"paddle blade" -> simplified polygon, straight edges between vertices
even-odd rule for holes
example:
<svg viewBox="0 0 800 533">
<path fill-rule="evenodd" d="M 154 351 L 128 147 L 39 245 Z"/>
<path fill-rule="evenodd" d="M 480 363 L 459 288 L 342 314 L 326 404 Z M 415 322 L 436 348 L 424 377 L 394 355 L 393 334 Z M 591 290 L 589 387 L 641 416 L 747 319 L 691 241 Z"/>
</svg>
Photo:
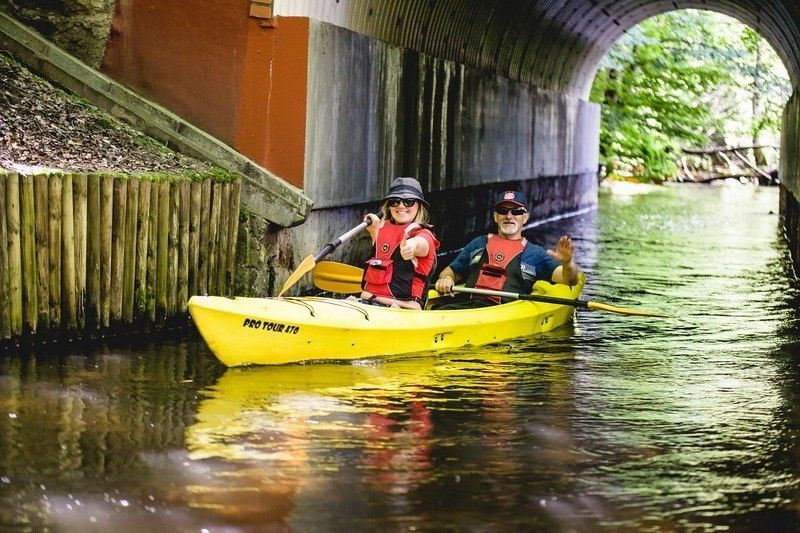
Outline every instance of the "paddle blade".
<svg viewBox="0 0 800 533">
<path fill-rule="evenodd" d="M 588 301 L 586 306 L 590 309 L 597 310 L 602 310 L 624 315 L 652 317 L 669 318 L 669 315 L 641 310 L 631 309 L 620 307 L 593 301 Z"/>
<path fill-rule="evenodd" d="M 313 256 L 307 256 L 287 279 L 277 296 L 280 297 L 290 288 L 296 284 L 304 275 L 314 269 L 315 263 Z"/>
<path fill-rule="evenodd" d="M 312 273 L 312 279 L 315 286 L 323 290 L 342 294 L 361 293 L 361 283 L 363 272 L 361 268 L 341 263 L 326 261 L 322 261 L 316 265 Z"/>
</svg>

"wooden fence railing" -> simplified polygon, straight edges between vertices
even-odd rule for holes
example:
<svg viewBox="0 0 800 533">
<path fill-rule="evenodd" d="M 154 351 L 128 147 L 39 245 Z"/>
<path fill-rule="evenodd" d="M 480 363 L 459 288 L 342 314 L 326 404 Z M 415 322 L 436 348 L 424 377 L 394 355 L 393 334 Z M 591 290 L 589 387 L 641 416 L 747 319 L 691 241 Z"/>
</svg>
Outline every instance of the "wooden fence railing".
<svg viewBox="0 0 800 533">
<path fill-rule="evenodd" d="M 153 181 L 147 178 L 97 174 L 52 174 L 24 175 L 0 172 L 0 339 L 61 329 L 72 330 L 105 328 L 138 320 L 154 322 L 186 313 L 188 298 L 194 294 L 230 294 L 232 290 L 239 216 L 241 181 L 231 181 Z"/>
</svg>

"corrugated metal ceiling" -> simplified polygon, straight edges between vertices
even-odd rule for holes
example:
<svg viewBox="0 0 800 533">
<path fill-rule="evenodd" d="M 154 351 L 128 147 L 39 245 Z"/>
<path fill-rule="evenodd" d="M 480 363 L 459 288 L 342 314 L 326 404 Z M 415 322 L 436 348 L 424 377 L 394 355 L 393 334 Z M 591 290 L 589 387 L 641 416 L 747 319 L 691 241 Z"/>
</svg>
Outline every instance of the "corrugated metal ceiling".
<svg viewBox="0 0 800 533">
<path fill-rule="evenodd" d="M 590 88 L 600 59 L 623 33 L 646 18 L 675 9 L 707 9 L 729 15 L 754 28 L 769 41 L 785 64 L 793 85 L 797 84 L 800 65 L 800 3 L 795 0 L 603 0 L 275 0 L 275 13 L 279 16 L 304 16 L 337 25 L 390 43 L 461 63 L 549 89 L 586 97 Z"/>
</svg>

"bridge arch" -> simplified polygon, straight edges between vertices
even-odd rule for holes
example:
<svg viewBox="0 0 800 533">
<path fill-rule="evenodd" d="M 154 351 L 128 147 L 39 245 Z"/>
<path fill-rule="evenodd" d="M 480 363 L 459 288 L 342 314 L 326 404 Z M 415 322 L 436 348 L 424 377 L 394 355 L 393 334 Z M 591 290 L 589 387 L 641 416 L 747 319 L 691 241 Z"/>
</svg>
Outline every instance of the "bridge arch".
<svg viewBox="0 0 800 533">
<path fill-rule="evenodd" d="M 276 2 L 276 16 L 307 16 L 394 44 L 550 90 L 584 98 L 588 96 L 600 60 L 621 35 L 647 18 L 673 10 L 694 9 L 718 11 L 752 27 L 771 44 L 785 64 L 793 85 L 797 85 L 800 62 L 800 7 L 790 0 L 763 2 L 755 0 L 570 0 L 520 1 L 498 0 L 482 2 L 467 0 L 389 0 L 378 2 L 371 0 L 300 0 L 289 2 Z"/>
</svg>

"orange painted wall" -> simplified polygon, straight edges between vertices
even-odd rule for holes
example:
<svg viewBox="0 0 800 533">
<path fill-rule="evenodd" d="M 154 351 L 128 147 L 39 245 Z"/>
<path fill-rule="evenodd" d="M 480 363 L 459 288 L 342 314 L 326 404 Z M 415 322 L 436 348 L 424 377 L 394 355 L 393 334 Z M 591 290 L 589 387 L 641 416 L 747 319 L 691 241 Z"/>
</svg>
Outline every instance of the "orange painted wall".
<svg viewBox="0 0 800 533">
<path fill-rule="evenodd" d="M 242 86 L 244 93 L 239 102 L 236 147 L 280 176 L 298 186 L 302 186 L 305 152 L 305 128 L 307 99 L 309 22 L 307 18 L 279 18 L 275 29 L 264 29 L 252 18 L 248 30 L 248 50 L 244 67 Z"/>
<path fill-rule="evenodd" d="M 250 2 L 246 0 L 181 0 L 118 0 L 111 34 L 101 68 L 104 72 L 212 134 L 284 179 L 299 187 L 303 184 L 308 51 L 308 20 L 304 18 L 278 18 L 276 27 L 265 26 L 264 20 L 248 17 Z"/>
</svg>

